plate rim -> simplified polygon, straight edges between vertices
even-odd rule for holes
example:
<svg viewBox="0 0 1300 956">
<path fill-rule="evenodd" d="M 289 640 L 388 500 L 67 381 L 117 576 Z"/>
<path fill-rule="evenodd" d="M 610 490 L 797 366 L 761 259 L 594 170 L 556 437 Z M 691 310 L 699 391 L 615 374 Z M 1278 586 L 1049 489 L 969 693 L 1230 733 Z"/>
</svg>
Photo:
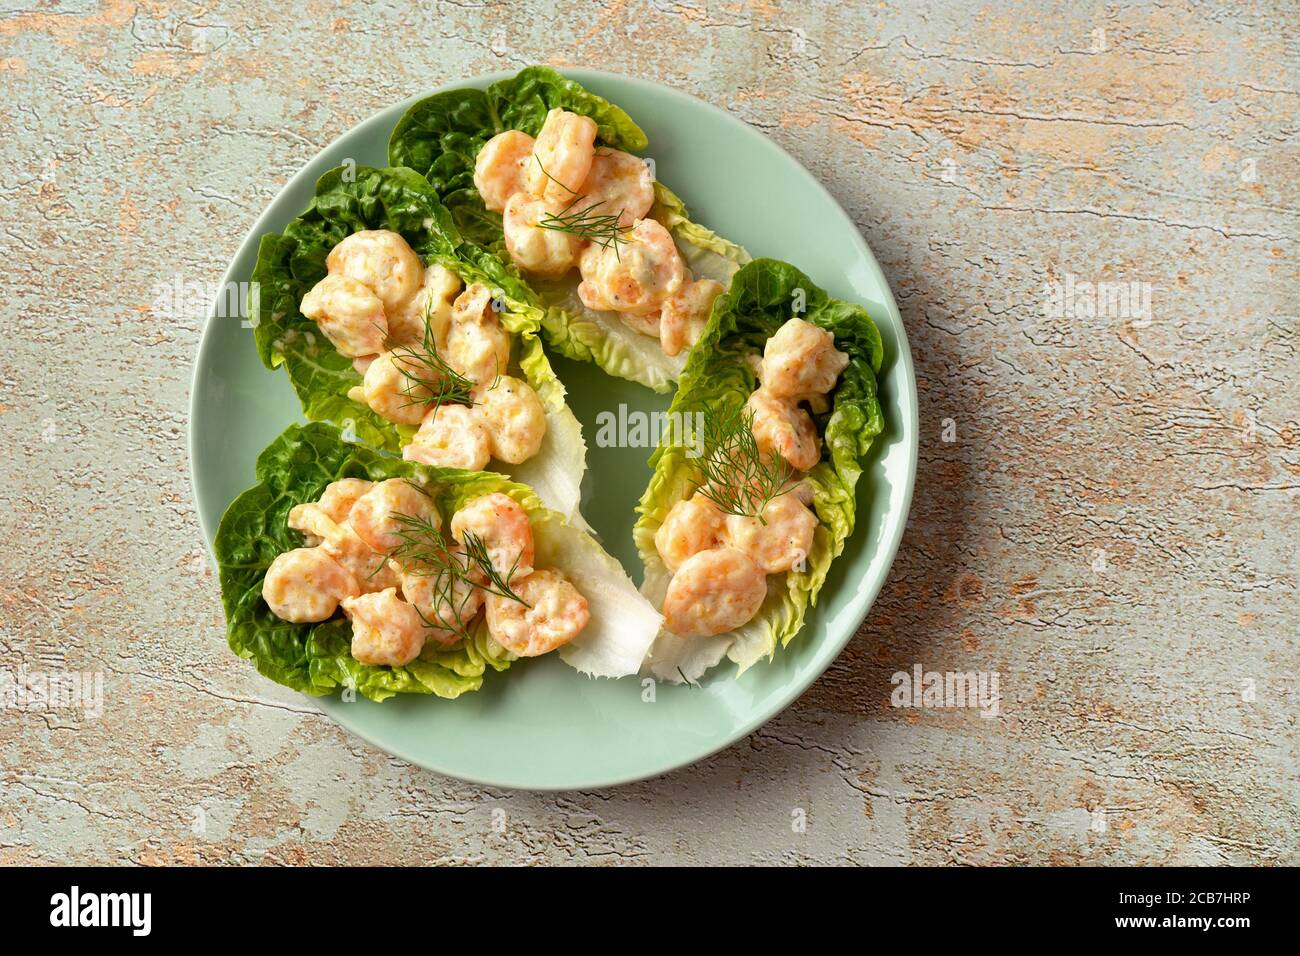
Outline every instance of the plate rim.
<svg viewBox="0 0 1300 956">
<path fill-rule="evenodd" d="M 719 106 L 666 84 L 610 71 L 576 67 L 552 67 L 563 75 L 586 85 L 585 78 L 609 79 L 688 100 L 712 113 L 744 135 L 774 150 L 804 173 L 808 181 L 834 209 L 850 229 L 855 249 L 884 291 L 885 309 L 897 318 L 897 353 L 894 357 L 901 378 L 899 399 L 906 419 L 899 423 L 900 439 L 906 447 L 906 469 L 898 515 L 881 539 L 877 553 L 887 554 L 884 570 L 868 589 L 860 616 L 842 635 L 819 648 L 807 674 L 781 690 L 775 701 L 757 710 L 754 716 L 702 749 L 650 769 L 569 784 L 528 784 L 453 770 L 407 752 L 401 747 L 359 728 L 326 705 L 329 700 L 298 692 L 316 711 L 381 751 L 429 771 L 474 784 L 530 792 L 564 792 L 621 786 L 658 777 L 705 760 L 738 742 L 781 714 L 825 673 L 861 627 L 888 579 L 905 533 L 915 486 L 919 451 L 919 404 L 914 365 L 906 328 L 890 283 L 858 225 L 819 178 L 771 137 Z M 200 487 L 203 483 L 196 466 L 196 415 L 200 380 L 213 337 L 210 333 L 224 291 L 233 279 L 236 265 L 252 247 L 253 252 L 269 228 L 266 223 L 287 192 L 308 178 L 316 161 L 337 145 L 358 135 L 364 127 L 383 122 L 393 114 L 392 128 L 409 107 L 430 96 L 458 89 L 479 88 L 517 75 L 517 69 L 466 77 L 416 94 L 373 113 L 327 143 L 288 178 L 263 209 L 236 248 L 218 286 L 217 298 L 206 313 L 191 369 L 187 430 L 187 460 L 194 511 L 219 584 L 219 570 L 214 551 L 216 527 L 209 528 L 204 518 Z M 894 512 L 886 512 L 886 526 Z"/>
</svg>

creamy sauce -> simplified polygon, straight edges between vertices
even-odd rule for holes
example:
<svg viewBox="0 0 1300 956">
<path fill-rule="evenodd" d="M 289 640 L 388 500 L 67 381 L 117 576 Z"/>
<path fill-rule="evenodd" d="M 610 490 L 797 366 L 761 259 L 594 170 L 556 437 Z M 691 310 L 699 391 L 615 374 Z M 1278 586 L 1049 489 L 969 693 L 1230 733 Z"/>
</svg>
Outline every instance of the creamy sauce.
<svg viewBox="0 0 1300 956">
<path fill-rule="evenodd" d="M 474 182 L 489 209 L 503 212 L 503 229 L 507 253 L 519 268 L 534 278 L 557 278 L 579 269 L 578 297 L 593 312 L 615 314 L 640 337 L 659 340 L 664 354 L 674 357 L 697 341 L 721 287 L 697 284 L 665 226 L 647 217 L 654 202 L 654 180 L 645 161 L 620 150 L 595 147 L 596 126 L 590 118 L 560 109 L 551 109 L 535 142 L 520 131 L 509 130 L 490 139 L 476 157 Z"/>
</svg>

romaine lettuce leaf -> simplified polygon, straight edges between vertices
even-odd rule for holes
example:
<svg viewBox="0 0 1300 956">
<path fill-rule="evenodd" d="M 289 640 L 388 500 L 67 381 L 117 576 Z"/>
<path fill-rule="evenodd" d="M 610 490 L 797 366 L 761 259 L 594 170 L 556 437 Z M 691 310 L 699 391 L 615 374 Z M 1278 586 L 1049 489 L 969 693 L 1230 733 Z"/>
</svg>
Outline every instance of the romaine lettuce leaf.
<svg viewBox="0 0 1300 956">
<path fill-rule="evenodd" d="M 741 629 L 717 637 L 683 639 L 666 632 L 656 641 L 646 666 L 654 676 L 675 682 L 696 679 L 727 655 L 742 671 L 789 643 L 801 627 L 807 607 L 814 604 L 832 560 L 841 553 L 855 521 L 855 492 L 863 458 L 883 427 L 876 377 L 884 357 L 879 332 L 863 307 L 831 298 L 795 267 L 773 259 L 754 260 L 734 275 L 730 290 L 716 302 L 709 325 L 688 359 L 669 413 L 676 421 L 694 422 L 696 417 L 743 405 L 758 383 L 752 358 L 761 354 L 765 341 L 795 314 L 835 335 L 836 346 L 851 359 L 834 393 L 830 412 L 814 417 L 828 454 L 808 475 L 819 522 L 804 570 L 769 577 L 769 594 L 757 615 Z M 654 473 L 639 506 L 634 538 L 647 571 L 642 590 L 655 606 L 660 608 L 671 577 L 658 554 L 653 538 L 672 506 L 695 490 L 697 478 L 682 431 L 669 429 L 649 461 Z"/>
<path fill-rule="evenodd" d="M 549 109 L 557 107 L 592 117 L 597 125 L 598 143 L 633 153 L 646 148 L 647 138 L 624 111 L 548 67 L 532 66 L 483 90 L 463 89 L 438 93 L 413 105 L 398 123 L 389 142 L 389 163 L 422 171 L 439 194 L 461 236 L 507 262 L 500 214 L 487 210 L 473 184 L 473 165 L 479 149 L 493 136 L 510 128 L 537 135 Z M 578 299 L 576 273 L 557 280 L 528 279 L 529 303 L 541 311 L 543 331 L 549 345 L 570 359 L 594 362 L 611 375 L 639 382 L 659 392 L 670 392 L 685 364 L 685 356 L 667 357 L 654 339 L 631 330 L 612 312 L 591 311 Z M 668 228 L 693 275 L 728 285 L 733 273 L 750 258 L 744 249 L 690 220 L 685 206 L 670 190 L 656 182 L 656 202 L 649 215 Z"/>
<path fill-rule="evenodd" d="M 472 640 L 448 651 L 428 647 L 415 662 L 399 668 L 362 665 L 350 656 L 351 626 L 341 616 L 318 624 L 291 624 L 274 616 L 260 596 L 266 570 L 278 554 L 303 545 L 301 536 L 287 527 L 288 512 L 295 504 L 317 500 L 327 484 L 342 477 L 415 479 L 431 490 L 445 519 L 471 498 L 498 491 L 509 495 L 526 509 L 533 527 L 538 565 L 559 569 L 577 585 L 589 601 L 593 618 L 583 633 L 562 651 L 562 657 L 577 669 L 595 676 L 617 677 L 635 673 L 662 622 L 660 616 L 636 590 L 629 578 L 589 535 L 568 524 L 561 515 L 545 507 L 533 490 L 496 473 L 429 468 L 344 440 L 338 428 L 324 423 L 292 425 L 262 452 L 255 467 L 258 484 L 238 497 L 224 514 L 214 541 L 231 650 L 254 662 L 260 672 L 281 684 L 317 696 L 346 688 L 377 701 L 399 693 L 418 693 L 450 698 L 478 689 L 487 670 L 504 671 L 515 658 L 490 637 L 480 619 Z"/>
<path fill-rule="evenodd" d="M 500 320 L 516 339 L 515 358 L 525 378 L 541 397 L 549 427 L 540 453 L 525 464 L 506 469 L 536 490 L 546 504 L 580 525 L 579 496 L 587 453 L 578 421 L 566 405 L 564 388 L 552 369 L 537 339 L 543 312 L 529 303 L 531 293 L 509 266 L 496 255 L 462 239 L 449 213 L 425 178 L 409 168 L 352 166 L 334 168 L 319 178 L 313 203 L 281 233 L 263 236 L 253 275 L 256 294 L 250 297 L 250 309 L 259 356 L 269 369 L 284 364 L 308 420 L 334 422 L 365 444 L 397 453 L 415 429 L 393 425 L 347 395 L 362 377 L 298 309 L 303 295 L 326 274 L 326 255 L 344 237 L 362 229 L 388 229 L 400 233 L 427 264 L 440 263 L 467 282 L 480 281 L 500 291 L 505 307 Z"/>
</svg>

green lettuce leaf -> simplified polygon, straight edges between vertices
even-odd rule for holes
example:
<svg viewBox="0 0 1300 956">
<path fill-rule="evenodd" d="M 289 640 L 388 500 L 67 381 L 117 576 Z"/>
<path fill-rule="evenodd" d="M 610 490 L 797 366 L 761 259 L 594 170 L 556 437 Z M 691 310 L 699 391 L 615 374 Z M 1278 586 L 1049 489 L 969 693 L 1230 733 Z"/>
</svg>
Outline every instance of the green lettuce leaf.
<svg viewBox="0 0 1300 956">
<path fill-rule="evenodd" d="M 461 89 L 436 94 L 413 105 L 398 123 L 389 142 L 389 162 L 422 171 L 440 196 L 461 236 L 507 263 L 500 214 L 487 210 L 473 184 L 473 167 L 477 152 L 492 136 L 511 128 L 536 136 L 549 110 L 556 107 L 589 116 L 596 122 L 598 143 L 632 153 L 646 148 L 646 136 L 624 111 L 548 67 L 532 66 L 483 90 Z M 671 392 L 685 364 L 685 356 L 667 357 L 656 341 L 629 328 L 614 313 L 591 310 L 578 299 L 576 273 L 557 280 L 528 279 L 528 303 L 538 309 L 548 345 L 573 360 L 594 362 L 611 375 L 639 382 L 659 392 Z M 729 284 L 732 274 L 750 258 L 743 248 L 691 221 L 683 202 L 664 186 L 656 182 L 656 202 L 649 215 L 668 228 L 693 275 Z"/>
<path fill-rule="evenodd" d="M 392 424 L 347 395 L 363 378 L 299 310 L 301 299 L 326 273 L 326 257 L 336 243 L 362 229 L 389 229 L 402 235 L 427 265 L 441 264 L 468 282 L 480 281 L 499 291 L 505 306 L 500 321 L 515 338 L 514 360 L 525 378 L 541 397 L 549 426 L 540 453 L 522 466 L 505 466 L 510 473 L 536 489 L 546 503 L 580 524 L 579 497 L 587 452 L 579 423 L 566 404 L 564 387 L 554 373 L 539 343 L 542 311 L 530 303 L 531 292 L 505 262 L 490 251 L 463 240 L 448 211 L 426 179 L 410 168 L 346 166 L 327 171 L 317 182 L 313 203 L 281 233 L 263 236 L 253 274 L 255 294 L 250 297 L 250 312 L 259 356 L 268 368 L 284 365 L 307 419 L 337 423 L 360 442 L 395 453 L 408 442 L 415 429 Z"/>
<path fill-rule="evenodd" d="M 637 591 L 628 577 L 589 535 L 567 523 L 563 516 L 545 507 L 531 488 L 494 473 L 431 468 L 344 440 L 338 428 L 324 423 L 291 426 L 260 454 L 256 468 L 257 485 L 240 495 L 225 512 L 214 540 L 230 647 L 238 656 L 252 660 L 262 674 L 286 686 L 317 696 L 345 689 L 378 701 L 399 693 L 431 694 L 449 699 L 479 688 L 486 672 L 506 670 L 515 658 L 489 636 L 480 619 L 471 639 L 447 651 L 429 647 L 414 662 L 399 668 L 362 665 L 350 656 L 351 626 L 341 615 L 317 624 L 294 624 L 275 618 L 261 597 L 262 580 L 277 554 L 303 545 L 301 536 L 286 525 L 290 509 L 300 503 L 317 500 L 328 483 L 347 476 L 377 480 L 400 477 L 418 481 L 431 492 L 445 520 L 471 498 L 498 491 L 509 495 L 527 511 L 533 528 L 538 565 L 558 569 L 577 584 L 589 601 L 592 619 L 580 636 L 562 650 L 562 658 L 578 669 L 595 676 L 617 677 L 635 673 L 660 627 L 661 618 Z"/>
<path fill-rule="evenodd" d="M 657 552 L 653 537 L 673 505 L 694 491 L 698 477 L 691 459 L 690 428 L 700 416 L 743 405 L 757 384 L 753 357 L 760 356 L 766 340 L 794 315 L 833 333 L 837 348 L 849 355 L 849 363 L 834 393 L 829 413 L 813 416 L 826 446 L 822 460 L 808 475 L 819 522 L 804 570 L 769 577 L 768 596 L 756 616 L 742 628 L 716 637 L 681 639 L 665 632 L 655 643 L 646 668 L 661 680 L 694 680 L 727 655 L 742 671 L 786 645 L 801 628 L 807 607 L 814 604 L 832 560 L 841 553 L 855 521 L 855 496 L 862 460 L 883 427 L 876 375 L 884 358 L 879 332 L 863 307 L 831 298 L 795 267 L 773 259 L 754 260 L 735 274 L 730 290 L 717 301 L 709 324 L 690 355 L 669 412 L 671 419 L 687 426 L 670 428 L 649 461 L 654 473 L 640 503 L 633 536 L 647 571 L 642 591 L 659 607 L 671 577 Z"/>
</svg>

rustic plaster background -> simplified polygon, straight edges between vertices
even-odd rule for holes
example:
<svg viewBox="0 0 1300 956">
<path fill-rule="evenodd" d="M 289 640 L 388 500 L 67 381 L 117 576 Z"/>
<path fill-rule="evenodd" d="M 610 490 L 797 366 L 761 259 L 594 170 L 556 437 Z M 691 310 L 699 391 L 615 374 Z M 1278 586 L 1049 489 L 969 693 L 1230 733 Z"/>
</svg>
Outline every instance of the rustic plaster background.
<svg viewBox="0 0 1300 956">
<path fill-rule="evenodd" d="M 106 707 L 97 721 L 69 711 L 0 714 L 0 862 L 426 862 L 1296 863 L 1300 818 L 1296 716 L 1298 475 L 1297 228 L 1300 223 L 1300 9 L 1295 5 L 1033 3 L 1029 5 L 655 2 L 563 3 L 133 3 L 8 2 L 0 16 L 0 253 L 8 271 L 2 303 L 0 667 L 104 671 Z M 334 137 L 387 104 L 454 78 L 533 63 L 589 65 L 651 78 L 695 93 L 765 131 L 815 172 L 856 219 L 887 271 L 906 321 L 921 384 L 921 466 L 911 520 L 890 580 L 861 632 L 828 673 L 792 708 L 737 747 L 669 777 L 607 792 L 537 795 L 486 790 L 419 771 L 360 742 L 226 652 L 219 600 L 194 517 L 185 448 L 187 385 L 202 318 L 158 313 L 158 279 L 215 282 L 255 217 L 290 175 Z M 969 711 L 892 709 L 890 675 L 919 662 L 929 669 L 998 670 L 1004 701 L 998 720 Z M 1070 315 L 1052 316 L 1050 292 L 1068 280 L 1149 289 L 1150 319 L 1072 295 Z"/>
</svg>

